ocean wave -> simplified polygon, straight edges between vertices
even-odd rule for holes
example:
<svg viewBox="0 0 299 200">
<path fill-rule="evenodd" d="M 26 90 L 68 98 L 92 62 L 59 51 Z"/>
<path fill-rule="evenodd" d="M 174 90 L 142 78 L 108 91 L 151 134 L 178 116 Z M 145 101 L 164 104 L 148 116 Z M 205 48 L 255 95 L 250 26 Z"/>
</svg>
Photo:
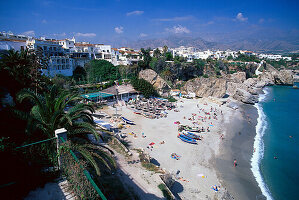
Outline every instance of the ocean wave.
<svg viewBox="0 0 299 200">
<path fill-rule="evenodd" d="M 251 159 L 251 169 L 256 180 L 263 194 L 268 200 L 272 200 L 273 199 L 267 186 L 263 179 L 259 166 L 260 166 L 260 163 L 263 158 L 264 154 L 264 150 L 263 135 L 264 135 L 267 128 L 267 125 L 266 116 L 263 111 L 263 109 L 261 103 L 262 102 L 266 99 L 269 93 L 268 87 L 263 89 L 264 94 L 260 94 L 259 97 L 259 101 L 260 103 L 253 105 L 257 108 L 258 112 L 258 116 L 256 128 L 256 135 L 254 139 L 254 150 L 253 155 Z"/>
</svg>

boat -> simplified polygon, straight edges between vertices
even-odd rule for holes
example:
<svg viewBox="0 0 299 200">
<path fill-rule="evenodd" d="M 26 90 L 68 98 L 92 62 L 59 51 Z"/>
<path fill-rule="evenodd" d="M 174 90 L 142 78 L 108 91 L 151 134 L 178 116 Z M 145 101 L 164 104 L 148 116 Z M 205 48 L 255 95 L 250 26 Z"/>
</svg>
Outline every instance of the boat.
<svg viewBox="0 0 299 200">
<path fill-rule="evenodd" d="M 189 126 L 184 125 L 180 125 L 178 129 L 179 131 L 183 131 L 183 130 L 191 132 L 200 132 L 200 128 L 196 127 L 193 127 L 193 128 Z"/>
<path fill-rule="evenodd" d="M 186 136 L 196 140 L 201 140 L 200 136 L 197 135 L 191 132 L 186 131 L 182 131 L 182 135 L 183 134 Z"/>
<path fill-rule="evenodd" d="M 129 120 L 124 117 L 121 117 L 121 118 L 126 124 L 135 125 L 135 123 L 133 121 Z"/>
<path fill-rule="evenodd" d="M 196 140 L 182 134 L 180 134 L 179 133 L 178 138 L 185 142 L 192 144 L 197 144 L 197 141 Z"/>
</svg>

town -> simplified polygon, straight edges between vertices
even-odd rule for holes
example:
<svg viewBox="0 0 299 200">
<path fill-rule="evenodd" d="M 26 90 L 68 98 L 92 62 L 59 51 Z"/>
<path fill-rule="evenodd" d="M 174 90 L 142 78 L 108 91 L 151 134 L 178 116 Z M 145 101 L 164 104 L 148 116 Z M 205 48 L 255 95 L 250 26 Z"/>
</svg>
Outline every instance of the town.
<svg viewBox="0 0 299 200">
<path fill-rule="evenodd" d="M 64 39 L 60 40 L 54 39 L 50 39 L 43 37 L 37 38 L 20 35 L 15 35 L 12 33 L 0 32 L 0 51 L 5 51 L 12 49 L 18 51 L 26 49 L 37 51 L 42 49 L 42 54 L 49 59 L 48 62 L 47 69 L 42 70 L 44 74 L 53 77 L 58 74 L 65 76 L 72 76 L 75 69 L 79 66 L 84 68 L 86 63 L 93 59 L 98 60 L 105 60 L 112 63 L 114 66 L 121 65 L 130 65 L 137 64 L 143 57 L 140 50 L 133 49 L 128 47 L 114 48 L 110 45 L 100 44 L 92 44 L 88 42 L 77 42 L 74 36 L 72 39 Z M 221 60 L 232 60 L 241 54 L 249 56 L 257 56 L 259 59 L 279 61 L 280 60 L 290 61 L 293 59 L 287 56 L 268 54 L 259 54 L 252 51 L 242 50 L 235 51 L 231 50 L 200 50 L 193 47 L 187 47 L 181 46 L 176 48 L 160 47 L 149 51 L 151 57 L 155 56 L 154 55 L 155 50 L 161 52 L 167 52 L 171 53 L 172 57 L 178 56 L 183 58 L 188 62 L 192 62 L 196 59 L 200 59 L 204 60 L 208 59 Z M 173 62 L 170 58 L 167 62 Z"/>
</svg>

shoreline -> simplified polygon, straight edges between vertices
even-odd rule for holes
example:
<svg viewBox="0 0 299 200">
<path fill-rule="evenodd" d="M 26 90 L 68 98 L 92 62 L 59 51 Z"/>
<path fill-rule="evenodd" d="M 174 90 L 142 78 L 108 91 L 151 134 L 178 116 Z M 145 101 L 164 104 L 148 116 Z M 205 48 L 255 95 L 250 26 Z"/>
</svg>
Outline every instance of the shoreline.
<svg viewBox="0 0 299 200">
<path fill-rule="evenodd" d="M 258 111 L 253 105 L 241 104 L 238 111 L 234 112 L 234 116 L 225 125 L 226 139 L 221 145 L 220 143 L 221 154 L 216 157 L 216 166 L 217 174 L 223 184 L 231 193 L 235 200 L 236 199 L 248 200 L 255 199 L 265 199 L 265 197 L 262 193 L 261 189 L 259 186 L 251 169 L 251 161 L 254 149 L 254 144 L 256 133 L 256 128 L 258 115 Z M 237 161 L 237 168 L 233 167 L 233 161 L 235 158 Z"/>
<path fill-rule="evenodd" d="M 177 102 L 180 112 L 176 113 L 170 110 L 167 118 L 157 119 L 148 119 L 135 114 L 129 109 L 123 106 L 120 112 L 123 116 L 135 122 L 135 126 L 128 126 L 120 132 L 128 134 L 127 139 L 131 144 L 131 149 L 137 148 L 141 148 L 145 150 L 161 168 L 175 175 L 176 171 L 180 171 L 179 176 L 188 181 L 184 182 L 177 179 L 172 189 L 175 196 L 184 199 L 222 198 L 227 199 L 265 199 L 259 187 L 251 170 L 251 161 L 253 150 L 254 137 L 256 136 L 257 112 L 256 108 L 252 105 L 240 104 L 238 110 L 234 110 L 224 105 L 220 106 L 210 99 L 194 99 L 192 100 L 182 99 Z M 197 145 L 187 144 L 181 141 L 176 137 L 177 133 L 177 125 L 173 123 L 178 120 L 184 124 L 192 125 L 188 118 L 193 113 L 198 113 L 198 109 L 203 108 L 209 110 L 210 106 L 216 107 L 223 112 L 223 116 L 219 116 L 218 120 L 213 121 L 214 125 L 211 129 L 211 132 L 200 134 L 205 138 Z M 172 152 L 182 156 L 180 160 L 174 160 L 169 157 Z M 215 184 L 221 186 L 220 192 L 214 192 L 210 187 Z M 207 127 L 210 120 L 203 122 L 199 126 Z M 238 166 L 234 169 L 233 164 L 233 159 L 237 159 Z M 147 147 L 150 142 L 154 142 L 153 149 L 148 149 Z M 108 109 L 109 114 L 113 113 L 114 109 Z M 225 140 L 221 140 L 220 135 L 224 135 Z M 204 174 L 204 178 L 200 177 L 199 174 Z M 134 137 L 129 132 L 135 132 Z M 146 137 L 141 138 L 143 132 Z M 165 141 L 165 144 L 160 144 L 161 141 Z M 208 105 L 203 104 L 208 101 Z M 187 119 L 182 118 L 186 115 Z M 134 174 L 134 171 L 128 173 Z M 251 119 L 249 124 L 248 118 Z"/>
</svg>

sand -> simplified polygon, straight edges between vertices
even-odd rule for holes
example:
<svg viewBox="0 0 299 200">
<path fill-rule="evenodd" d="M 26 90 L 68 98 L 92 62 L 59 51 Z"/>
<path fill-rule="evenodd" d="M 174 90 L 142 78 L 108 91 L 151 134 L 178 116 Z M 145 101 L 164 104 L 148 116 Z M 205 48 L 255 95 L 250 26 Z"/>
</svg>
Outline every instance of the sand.
<svg viewBox="0 0 299 200">
<path fill-rule="evenodd" d="M 220 155 L 216 159 L 216 168 L 218 173 L 218 177 L 222 180 L 223 185 L 229 190 L 232 196 L 236 199 L 248 200 L 255 199 L 259 200 L 266 199 L 259 188 L 251 170 L 251 159 L 253 151 L 253 144 L 256 133 L 255 127 L 257 122 L 257 110 L 253 106 L 249 105 L 241 105 L 240 108 L 240 112 L 235 112 L 232 120 L 224 125 L 226 130 L 226 139 L 220 146 L 221 151 Z M 236 159 L 238 164 L 236 168 L 233 167 L 232 160 Z"/>
<path fill-rule="evenodd" d="M 141 148 L 145 150 L 153 159 L 154 163 L 158 165 L 163 169 L 171 173 L 176 177 L 176 181 L 171 190 L 177 198 L 186 199 L 253 199 L 261 193 L 259 190 L 250 170 L 250 160 L 252 153 L 252 147 L 255 130 L 247 127 L 254 127 L 254 121 L 246 127 L 247 117 L 243 117 L 243 110 L 234 110 L 226 106 L 220 106 L 214 101 L 194 99 L 182 99 L 183 102 L 179 101 L 177 103 L 180 112 L 168 111 L 168 118 L 156 119 L 148 119 L 142 116 L 134 114 L 128 107 L 122 107 L 118 109 L 117 113 L 135 122 L 137 125 L 129 126 L 121 131 L 129 136 L 125 139 L 131 144 L 130 149 Z M 204 138 L 195 145 L 186 143 L 177 138 L 178 130 L 178 125 L 174 124 L 175 121 L 179 121 L 185 125 L 192 125 L 192 123 L 188 118 L 192 117 L 192 113 L 205 117 L 205 114 L 199 109 L 205 109 L 206 113 L 210 111 L 211 106 L 217 109 L 218 120 L 212 119 L 205 122 L 200 122 L 199 126 L 205 128 L 209 127 L 211 131 L 199 134 Z M 127 174 L 134 174 L 135 179 L 139 184 L 145 181 L 140 179 L 149 179 L 149 177 L 144 177 L 144 173 L 137 165 L 138 169 L 130 168 L 125 169 Z M 106 113 L 111 115 L 115 113 L 115 108 L 110 107 L 104 110 Z M 171 158 L 171 153 L 176 153 L 182 157 L 178 161 Z M 214 185 L 220 186 L 220 191 L 216 192 L 210 188 Z M 235 169 L 233 166 L 233 159 L 236 158 L 239 164 Z M 155 143 L 152 148 L 147 148 L 151 142 Z M 149 186 L 145 184 L 144 187 L 157 187 L 153 185 Z M 219 137 L 224 134 L 224 141 Z M 249 135 L 250 136 L 246 137 L 246 128 Z M 132 133 L 133 131 L 136 137 L 127 133 Z M 158 195 L 155 188 L 151 188 Z M 208 126 L 212 122 L 214 126 Z M 239 129 L 242 133 L 240 137 L 239 133 Z M 159 144 L 164 140 L 165 144 Z M 146 137 L 142 137 L 143 132 Z M 220 111 L 224 112 L 222 116 Z M 208 103 L 205 106 L 204 102 Z"/>
</svg>

